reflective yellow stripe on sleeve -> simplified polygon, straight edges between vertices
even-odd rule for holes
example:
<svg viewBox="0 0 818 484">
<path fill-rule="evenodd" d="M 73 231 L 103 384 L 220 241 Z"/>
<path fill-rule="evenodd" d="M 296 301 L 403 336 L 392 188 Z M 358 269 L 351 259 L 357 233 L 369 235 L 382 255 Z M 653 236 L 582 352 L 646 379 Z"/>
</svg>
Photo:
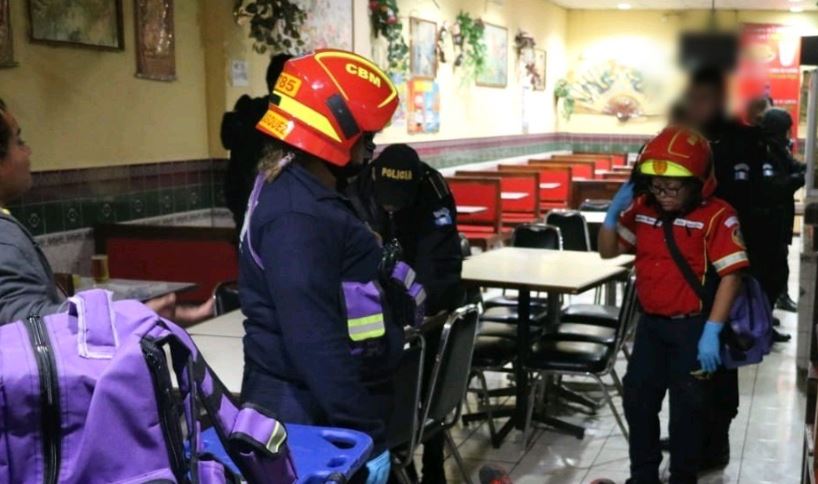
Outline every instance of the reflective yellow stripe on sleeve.
<svg viewBox="0 0 818 484">
<path fill-rule="evenodd" d="M 384 314 L 382 313 L 372 315 L 348 320 L 348 329 L 351 340 L 356 342 L 381 337 L 385 335 Z"/>
</svg>

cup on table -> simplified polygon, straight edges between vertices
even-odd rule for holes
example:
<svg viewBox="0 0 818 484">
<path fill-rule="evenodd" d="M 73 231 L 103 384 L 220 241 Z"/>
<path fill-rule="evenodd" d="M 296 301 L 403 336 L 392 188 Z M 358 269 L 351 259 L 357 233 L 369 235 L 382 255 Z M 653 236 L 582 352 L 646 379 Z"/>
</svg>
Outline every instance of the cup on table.
<svg viewBox="0 0 818 484">
<path fill-rule="evenodd" d="M 103 254 L 93 255 L 91 262 L 91 273 L 92 277 L 96 283 L 103 283 L 109 281 L 109 273 L 108 256 Z"/>
</svg>

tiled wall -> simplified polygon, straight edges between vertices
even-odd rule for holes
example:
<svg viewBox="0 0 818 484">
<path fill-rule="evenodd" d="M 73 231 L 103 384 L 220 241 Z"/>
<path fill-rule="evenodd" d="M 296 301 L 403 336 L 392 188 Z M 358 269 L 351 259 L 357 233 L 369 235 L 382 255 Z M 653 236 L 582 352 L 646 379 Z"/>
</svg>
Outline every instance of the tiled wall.
<svg viewBox="0 0 818 484">
<path fill-rule="evenodd" d="M 145 164 L 128 166 L 40 172 L 34 174 L 34 187 L 25 197 L 9 207 L 13 214 L 26 225 L 35 236 L 57 233 L 91 227 L 99 223 L 125 222 L 134 220 L 224 206 L 222 186 L 226 164 L 224 159 L 206 159 Z M 623 153 L 637 150 L 646 139 L 640 136 L 596 135 L 575 135 L 563 133 L 412 143 L 424 160 L 440 168 L 559 150 Z"/>
</svg>

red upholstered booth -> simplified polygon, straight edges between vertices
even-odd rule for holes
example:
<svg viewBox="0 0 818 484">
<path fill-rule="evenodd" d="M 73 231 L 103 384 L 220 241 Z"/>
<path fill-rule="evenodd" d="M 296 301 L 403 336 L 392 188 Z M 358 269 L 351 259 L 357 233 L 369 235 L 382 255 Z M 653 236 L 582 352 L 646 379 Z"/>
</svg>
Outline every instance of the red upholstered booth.
<svg viewBox="0 0 818 484">
<path fill-rule="evenodd" d="M 177 295 L 180 302 L 200 303 L 212 296 L 213 289 L 219 282 L 238 279 L 238 264 L 235 231 L 229 228 L 154 226 L 145 225 L 113 224 L 94 227 L 96 253 L 108 255 L 110 276 L 114 278 L 196 283 L 198 288 Z"/>
<path fill-rule="evenodd" d="M 539 199 L 540 197 L 540 209 L 541 213 L 554 208 L 566 208 L 571 198 L 572 178 L 572 167 L 568 165 L 544 164 L 536 165 L 498 165 L 499 172 L 529 172 L 533 171 L 539 174 L 540 183 Z"/>
<path fill-rule="evenodd" d="M 510 231 L 503 231 L 501 224 L 501 185 L 500 178 L 460 177 L 450 177 L 446 179 L 455 200 L 458 210 L 457 218 L 459 232 L 463 233 L 472 245 L 485 249 L 500 243 L 505 236 L 510 235 Z M 469 213 L 465 208 L 479 209 Z"/>
<path fill-rule="evenodd" d="M 483 177 L 494 178 L 499 177 L 501 182 L 501 205 L 502 209 L 501 224 L 507 227 L 512 227 L 537 220 L 540 216 L 540 200 L 539 196 L 540 176 L 538 171 L 521 171 L 517 172 L 509 171 L 457 171 L 457 177 Z"/>
</svg>

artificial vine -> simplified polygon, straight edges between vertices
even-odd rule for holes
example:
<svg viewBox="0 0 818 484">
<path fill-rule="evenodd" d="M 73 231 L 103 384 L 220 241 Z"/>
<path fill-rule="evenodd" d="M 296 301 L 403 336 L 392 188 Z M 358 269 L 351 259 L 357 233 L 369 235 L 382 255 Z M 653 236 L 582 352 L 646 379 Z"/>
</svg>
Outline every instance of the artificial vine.
<svg viewBox="0 0 818 484">
<path fill-rule="evenodd" d="M 301 28 L 306 17 L 306 13 L 298 4 L 291 0 L 255 0 L 247 2 L 243 0 L 235 0 L 234 9 L 234 18 L 239 25 L 250 24 L 250 36 L 253 40 L 253 47 L 255 51 L 262 54 L 267 52 L 297 54 L 305 44 L 300 35 Z"/>
<path fill-rule="evenodd" d="M 458 67 L 462 65 L 466 68 L 467 76 L 476 78 L 483 70 L 485 65 L 486 47 L 483 41 L 483 36 L 485 27 L 481 18 L 474 19 L 466 12 L 460 11 L 457 16 L 452 35 L 453 43 L 458 52 L 454 62 L 454 68 Z"/>
<path fill-rule="evenodd" d="M 383 36 L 388 43 L 387 54 L 388 70 L 391 72 L 405 72 L 408 68 L 409 48 L 403 37 L 403 26 L 398 17 L 399 11 L 396 0 L 371 0 L 369 3 L 370 15 L 374 37 Z"/>
</svg>

